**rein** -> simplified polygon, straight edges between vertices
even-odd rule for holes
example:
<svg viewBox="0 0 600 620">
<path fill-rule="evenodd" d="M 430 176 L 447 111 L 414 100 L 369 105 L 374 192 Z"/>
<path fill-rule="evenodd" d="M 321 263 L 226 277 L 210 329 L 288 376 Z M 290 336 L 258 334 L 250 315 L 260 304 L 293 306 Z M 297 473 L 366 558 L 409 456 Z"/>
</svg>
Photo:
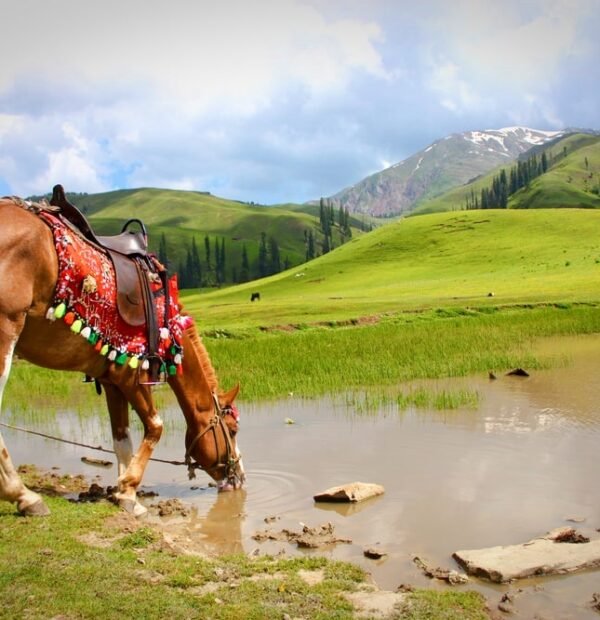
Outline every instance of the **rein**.
<svg viewBox="0 0 600 620">
<path fill-rule="evenodd" d="M 196 478 L 195 469 L 206 469 L 196 462 L 192 462 L 191 453 L 192 449 L 205 434 L 212 430 L 217 454 L 217 459 L 215 465 L 209 469 L 226 467 L 225 477 L 228 479 L 233 477 L 234 471 L 241 458 L 240 456 L 233 456 L 233 450 L 231 436 L 228 427 L 224 420 L 226 415 L 232 415 L 232 409 L 229 407 L 222 408 L 219 403 L 216 393 L 212 392 L 213 403 L 214 407 L 214 414 L 206 428 L 198 433 L 187 448 L 185 456 L 185 464 L 188 468 L 188 477 L 190 480 Z M 221 429 L 226 443 L 226 452 L 227 462 L 221 464 L 216 431 L 218 425 Z"/>
<path fill-rule="evenodd" d="M 190 454 L 192 449 L 201 438 L 212 429 L 217 453 L 217 461 L 211 469 L 226 467 L 226 478 L 231 477 L 234 469 L 240 460 L 239 456 L 232 457 L 233 451 L 231 437 L 227 426 L 224 420 L 224 416 L 232 414 L 230 407 L 221 408 L 217 395 L 213 392 L 212 394 L 215 414 L 206 428 L 197 435 L 187 448 L 184 461 L 168 460 L 151 457 L 150 461 L 179 466 L 185 465 L 188 469 L 188 479 L 196 478 L 195 469 L 207 470 L 197 462 L 193 462 Z M 66 444 L 111 454 L 115 454 L 114 450 L 107 449 L 101 446 L 95 446 L 61 438 L 36 431 L 0 422 L 0 426 L 57 441 Z M 220 457 L 216 433 L 216 426 L 220 426 L 225 439 L 227 452 L 227 463 L 219 464 Z"/>
</svg>

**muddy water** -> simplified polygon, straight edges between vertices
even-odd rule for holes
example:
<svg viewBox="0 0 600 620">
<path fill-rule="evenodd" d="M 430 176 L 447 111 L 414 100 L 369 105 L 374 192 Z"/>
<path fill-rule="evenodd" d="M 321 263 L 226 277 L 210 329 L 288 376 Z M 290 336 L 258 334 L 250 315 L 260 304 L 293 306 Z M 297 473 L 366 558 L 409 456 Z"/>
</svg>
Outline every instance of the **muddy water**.
<svg viewBox="0 0 600 620">
<path fill-rule="evenodd" d="M 596 481 L 600 466 L 600 337 L 547 341 L 545 353 L 557 355 L 567 365 L 551 371 L 537 371 L 527 378 L 500 376 L 494 382 L 485 377 L 422 383 L 431 390 L 476 390 L 480 397 L 479 408 L 449 411 L 398 410 L 389 405 L 367 415 L 347 406 L 344 399 L 305 401 L 292 398 L 278 403 L 242 405 L 241 443 L 249 481 L 244 491 L 217 495 L 202 473 L 196 481 L 187 481 L 184 469 L 152 462 L 147 472 L 144 488 L 158 492 L 161 498 L 146 499 L 146 504 L 176 496 L 191 506 L 190 516 L 166 518 L 175 539 L 185 537 L 207 552 L 305 553 L 284 542 L 257 543 L 251 535 L 260 530 L 301 529 L 301 522 L 313 527 L 331 521 L 338 536 L 354 541 L 317 551 L 332 558 L 355 561 L 367 569 L 382 588 L 393 589 L 402 584 L 443 588 L 424 577 L 411 559 L 416 554 L 434 566 L 457 568 L 450 555 L 457 550 L 523 542 L 568 523 L 567 518 L 585 519 L 577 528 L 600 529 L 600 491 Z M 505 591 L 516 593 L 515 608 L 525 618 L 599 618 L 589 605 L 594 592 L 600 592 L 600 570 L 568 576 L 525 581 L 509 586 L 495 586 L 473 579 L 466 587 L 481 590 L 494 608 Z M 95 469 L 80 462 L 81 455 L 101 455 L 2 429 L 15 463 L 33 462 L 42 467 L 59 466 L 64 471 L 99 476 L 99 482 L 114 484 L 116 470 Z M 355 506 L 314 504 L 311 496 L 327 487 L 357 480 L 385 485 L 386 494 Z M 89 443 L 110 446 L 108 418 L 82 419 L 64 412 L 45 428 L 37 422 L 37 430 L 59 431 L 65 437 L 78 437 Z M 166 408 L 167 432 L 154 456 L 167 459 L 182 459 L 182 426 L 175 406 Z M 388 552 L 384 560 L 370 561 L 363 556 L 363 547 L 377 544 Z"/>
</svg>

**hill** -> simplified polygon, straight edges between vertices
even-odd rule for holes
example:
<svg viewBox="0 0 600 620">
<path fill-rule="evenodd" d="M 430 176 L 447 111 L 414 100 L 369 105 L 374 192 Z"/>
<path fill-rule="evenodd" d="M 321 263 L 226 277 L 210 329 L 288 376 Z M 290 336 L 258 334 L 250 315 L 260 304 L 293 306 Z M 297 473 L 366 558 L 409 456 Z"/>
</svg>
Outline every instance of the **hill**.
<svg viewBox="0 0 600 620">
<path fill-rule="evenodd" d="M 600 181 L 600 136 L 588 134 L 575 133 L 558 138 L 541 147 L 535 147 L 520 157 L 522 162 L 533 155 L 540 157 L 545 151 L 549 160 L 556 162 L 549 167 L 548 171 L 535 179 L 526 187 L 509 198 L 508 206 L 512 208 L 565 207 L 600 207 L 600 201 L 597 193 Z M 511 168 L 516 165 L 514 161 L 496 168 L 469 183 L 446 192 L 440 196 L 424 202 L 412 211 L 414 215 L 444 211 L 465 209 L 467 202 L 472 196 L 480 197 L 482 189 L 491 187 L 494 178 L 504 170 L 508 176 Z"/>
<path fill-rule="evenodd" d="M 600 211 L 576 209 L 540 209 L 536 210 L 493 210 L 435 214 L 403 219 L 380 228 L 302 266 L 259 281 L 205 294 L 185 294 L 184 299 L 187 309 L 197 316 L 204 329 L 219 329 L 313 323 L 317 321 L 369 321 L 381 313 L 455 307 L 486 307 L 505 304 L 556 303 L 586 300 L 600 301 L 600 252 L 596 235 L 600 227 Z M 249 304 L 251 291 L 261 292 L 261 303 Z"/>
<path fill-rule="evenodd" d="M 118 234 L 126 220 L 140 218 L 148 228 L 150 249 L 159 255 L 166 250 L 170 270 L 182 273 L 193 245 L 197 248 L 202 271 L 202 284 L 206 286 L 250 280 L 260 276 L 259 255 L 264 238 L 268 261 L 273 257 L 275 241 L 281 268 L 272 272 L 303 263 L 306 259 L 306 232 L 311 231 L 318 254 L 322 239 L 318 216 L 289 205 L 274 208 L 261 206 L 220 198 L 204 192 L 142 188 L 94 194 L 68 194 L 69 199 L 85 213 L 97 234 Z M 222 278 L 219 282 L 216 267 L 221 255 L 225 256 Z M 334 246 L 341 244 L 340 230 L 334 225 L 332 234 Z M 243 277 L 244 251 L 248 260 L 248 275 Z M 206 255 L 206 241 L 208 237 L 210 265 Z M 163 235 L 166 248 L 160 248 Z M 355 227 L 352 234 L 361 234 Z"/>
<path fill-rule="evenodd" d="M 472 180 L 507 162 L 512 161 L 532 147 L 555 138 L 563 132 L 537 130 L 523 127 L 509 127 L 495 130 L 471 131 L 449 135 L 406 159 L 335 194 L 331 199 L 349 209 L 350 213 L 363 213 L 379 217 L 389 217 L 408 213 L 425 201 Z"/>
</svg>

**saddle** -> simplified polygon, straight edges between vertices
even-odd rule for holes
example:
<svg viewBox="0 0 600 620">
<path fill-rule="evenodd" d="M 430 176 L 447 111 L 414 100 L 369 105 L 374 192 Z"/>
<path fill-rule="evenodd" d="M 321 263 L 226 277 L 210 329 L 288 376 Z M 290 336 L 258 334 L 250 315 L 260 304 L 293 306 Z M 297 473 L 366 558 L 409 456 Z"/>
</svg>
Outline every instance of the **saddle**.
<svg viewBox="0 0 600 620">
<path fill-rule="evenodd" d="M 117 309 L 122 319 L 128 324 L 135 327 L 146 324 L 150 357 L 158 357 L 159 326 L 151 283 L 161 282 L 165 296 L 165 309 L 169 308 L 167 270 L 148 254 L 147 231 L 140 219 L 131 219 L 126 222 L 120 234 L 112 236 L 97 236 L 81 211 L 67 200 L 63 185 L 55 185 L 50 205 L 60 208 L 59 212 L 66 224 L 73 228 L 91 243 L 110 256 L 115 271 L 117 292 Z M 130 230 L 129 226 L 134 223 L 138 224 L 141 230 Z M 166 310 L 165 319 L 168 315 Z"/>
</svg>

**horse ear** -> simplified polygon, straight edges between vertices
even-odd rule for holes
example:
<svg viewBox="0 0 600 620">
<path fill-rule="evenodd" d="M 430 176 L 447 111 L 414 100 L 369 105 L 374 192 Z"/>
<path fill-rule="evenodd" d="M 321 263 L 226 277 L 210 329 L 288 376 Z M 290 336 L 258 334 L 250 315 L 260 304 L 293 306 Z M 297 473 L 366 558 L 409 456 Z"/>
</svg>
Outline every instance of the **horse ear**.
<svg viewBox="0 0 600 620">
<path fill-rule="evenodd" d="M 225 403 L 225 405 L 232 405 L 239 392 L 240 386 L 238 382 L 233 388 L 226 392 L 220 394 L 220 400 Z"/>
</svg>

